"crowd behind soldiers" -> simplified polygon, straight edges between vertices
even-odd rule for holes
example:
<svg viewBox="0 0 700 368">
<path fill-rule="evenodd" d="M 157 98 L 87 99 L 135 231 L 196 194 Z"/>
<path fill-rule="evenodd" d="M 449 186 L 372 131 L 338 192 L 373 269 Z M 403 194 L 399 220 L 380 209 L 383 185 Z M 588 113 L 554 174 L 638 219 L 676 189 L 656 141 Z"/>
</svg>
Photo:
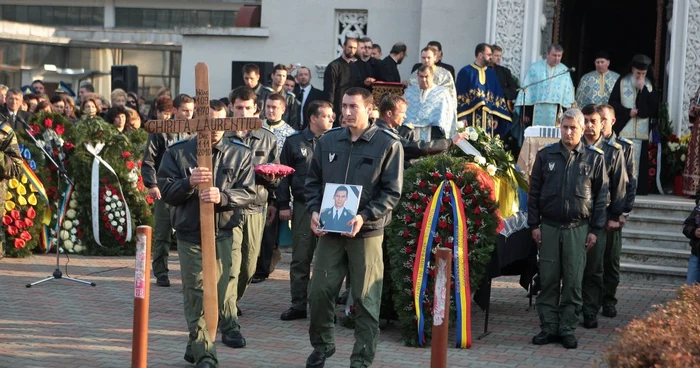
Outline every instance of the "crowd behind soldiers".
<svg viewBox="0 0 700 368">
<path fill-rule="evenodd" d="M 343 54 L 326 69 L 323 91 L 312 86 L 309 67 L 296 68 L 296 77 L 289 76 L 291 67 L 275 65 L 269 86 L 265 86 L 259 68 L 251 63 L 243 67 L 244 85 L 233 90 L 227 97 L 210 102 L 210 117 L 264 117 L 262 130 L 213 133 L 213 171 L 196 167 L 196 134 L 150 134 L 143 160 L 142 175 L 154 202 L 155 221 L 153 267 L 158 286 L 169 287 L 168 258 L 170 247 L 176 244 L 181 266 L 185 315 L 190 334 L 183 359 L 200 367 L 218 367 L 216 348 L 209 335 L 202 311 L 201 257 L 198 201 L 215 204 L 219 310 L 222 343 L 234 349 L 247 346 L 238 318 L 242 313 L 239 304 L 250 283 L 263 282 L 275 268 L 280 221 L 292 221 L 292 262 L 290 268 L 291 307 L 280 315 L 282 320 L 293 320 L 310 317 L 309 336 L 313 351 L 307 359 L 307 367 L 322 367 L 335 351 L 333 331 L 336 299 L 346 276 L 356 311 L 355 343 L 351 357 L 351 367 L 369 367 L 376 353 L 383 272 L 382 249 L 384 230 L 401 195 L 404 169 L 417 157 L 443 152 L 465 135 L 425 141 L 415 140 L 410 128 L 402 125 L 408 104 L 401 96 L 387 96 L 376 102 L 369 90 L 375 81 L 400 81 L 397 67 L 408 55 L 405 44 L 395 44 L 387 57 L 381 60 L 381 48 L 362 38 L 354 48 L 346 42 Z M 540 250 L 541 292 L 536 303 L 543 331 L 531 340 L 537 345 L 560 341 L 567 349 L 578 346 L 574 334 L 582 312 L 584 328 L 597 328 L 597 314 L 603 303 L 603 315 L 614 317 L 617 312 L 613 302 L 619 277 L 619 264 L 604 265 L 618 275 L 603 281 L 604 253 L 615 250 L 606 244 L 619 242 L 622 214 L 630 211 L 635 196 L 630 143 L 613 134 L 614 109 L 606 105 L 590 105 L 581 110 L 570 109 L 561 116 L 561 141 L 538 152 L 533 170 L 528 203 L 529 223 Z M 139 129 L 142 119 L 192 119 L 194 111 L 194 98 L 182 93 L 172 98 L 168 89 L 161 90 L 149 108 L 137 95 L 116 89 L 108 100 L 98 95 L 89 83 L 79 87 L 77 108 L 66 87 L 50 98 L 44 94 L 42 81 L 35 81 L 29 94 L 18 89 L 0 90 L 5 113 L 8 128 L 23 129 L 19 121 L 29 119 L 31 111 L 56 111 L 75 121 L 100 115 L 120 130 Z M 358 213 L 348 223 L 352 231 L 340 234 L 323 232 L 320 215 L 324 186 L 329 183 L 362 185 Z M 282 163 L 297 170 L 289 177 L 255 174 L 254 167 L 264 163 Z M 443 62 L 440 44 L 432 41 L 432 47 L 439 48 L 438 65 L 454 73 L 454 68 Z M 199 184 L 212 183 L 210 189 L 198 190 Z M 310 279 L 313 254 L 314 277 Z"/>
</svg>

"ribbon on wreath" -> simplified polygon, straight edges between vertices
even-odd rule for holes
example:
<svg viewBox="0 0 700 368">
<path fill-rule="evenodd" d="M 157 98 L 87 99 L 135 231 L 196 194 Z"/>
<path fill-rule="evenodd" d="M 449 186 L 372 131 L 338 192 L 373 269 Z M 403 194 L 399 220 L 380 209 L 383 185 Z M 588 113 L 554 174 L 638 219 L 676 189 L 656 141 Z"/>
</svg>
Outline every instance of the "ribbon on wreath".
<svg viewBox="0 0 700 368">
<path fill-rule="evenodd" d="M 100 229 L 99 188 L 99 172 L 100 164 L 104 165 L 117 179 L 118 186 L 124 206 L 126 214 L 126 242 L 130 241 L 132 236 L 132 227 L 130 210 L 126 201 L 119 178 L 113 168 L 98 155 L 106 145 L 101 142 L 94 145 L 85 142 L 85 146 L 88 152 L 92 154 L 94 157 L 91 176 L 91 208 L 93 235 L 97 244 L 101 246 L 99 233 Z"/>
<path fill-rule="evenodd" d="M 69 201 L 72 194 L 74 190 L 74 184 L 68 183 L 67 187 L 64 191 L 63 196 L 61 203 L 57 208 L 57 220 L 54 228 L 54 232 L 56 235 L 56 237 L 60 237 L 60 233 L 61 227 L 60 227 L 64 222 L 65 217 L 67 210 L 69 206 Z M 48 226 L 44 226 L 45 230 L 44 233 L 48 234 Z M 51 243 L 47 248 L 46 253 L 48 253 L 51 247 Z"/>
<path fill-rule="evenodd" d="M 457 348 L 470 348 L 472 343 L 471 326 L 470 290 L 467 236 L 468 232 L 464 207 L 459 187 L 451 180 L 445 180 L 437 188 L 424 214 L 417 246 L 417 252 L 414 262 L 413 283 L 414 303 L 416 312 L 418 332 L 418 343 L 421 347 L 425 343 L 424 332 L 424 321 L 423 302 L 427 285 L 429 264 L 435 232 L 438 221 L 445 186 L 449 185 L 451 196 L 450 201 L 453 209 L 454 223 L 453 259 L 454 263 L 453 272 L 455 283 L 455 299 L 457 308 L 456 343 Z"/>
</svg>

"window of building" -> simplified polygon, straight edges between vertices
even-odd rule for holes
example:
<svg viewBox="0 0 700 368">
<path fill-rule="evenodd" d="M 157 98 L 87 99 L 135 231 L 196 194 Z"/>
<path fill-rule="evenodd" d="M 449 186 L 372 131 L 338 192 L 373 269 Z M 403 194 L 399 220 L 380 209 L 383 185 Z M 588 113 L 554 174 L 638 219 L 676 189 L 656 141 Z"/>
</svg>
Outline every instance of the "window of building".
<svg viewBox="0 0 700 368">
<path fill-rule="evenodd" d="M 120 28 L 140 28 L 163 29 L 173 29 L 177 27 L 234 27 L 237 11 L 207 10 L 156 9 L 140 8 L 125 8 L 117 7 L 115 13 L 115 27 Z"/>
<path fill-rule="evenodd" d="M 49 26 L 93 26 L 100 27 L 104 26 L 104 7 L 98 7 L 58 6 L 38 6 L 16 5 L 0 5 L 0 19 L 9 21 L 34 24 Z"/>
<path fill-rule="evenodd" d="M 343 51 L 343 45 L 346 38 L 360 38 L 366 36 L 368 23 L 368 12 L 365 10 L 336 10 L 336 34 L 335 49 L 336 57 L 340 56 Z"/>
</svg>

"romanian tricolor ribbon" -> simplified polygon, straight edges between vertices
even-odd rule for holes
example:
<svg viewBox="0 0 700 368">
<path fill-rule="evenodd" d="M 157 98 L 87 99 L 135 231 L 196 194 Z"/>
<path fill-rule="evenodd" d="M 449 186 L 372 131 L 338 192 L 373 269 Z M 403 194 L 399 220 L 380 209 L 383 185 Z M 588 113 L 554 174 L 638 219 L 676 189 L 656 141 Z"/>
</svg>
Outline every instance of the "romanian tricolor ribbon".
<svg viewBox="0 0 700 368">
<path fill-rule="evenodd" d="M 37 192 L 42 199 L 48 204 L 50 203 L 44 187 L 40 179 L 36 175 L 27 162 L 28 161 L 22 160 L 22 172 L 27 178 L 31 185 L 36 188 Z"/>
<path fill-rule="evenodd" d="M 470 294 L 468 259 L 468 251 L 467 238 L 468 232 L 464 207 L 459 187 L 451 180 L 445 180 L 437 188 L 424 214 L 417 246 L 417 253 L 414 261 L 413 284 L 414 299 L 418 328 L 418 343 L 421 347 L 425 343 L 424 332 L 424 323 L 423 302 L 427 282 L 431 251 L 439 217 L 445 185 L 449 185 L 454 219 L 454 240 L 453 244 L 455 288 L 455 299 L 457 307 L 457 332 L 456 345 L 460 348 L 470 348 L 472 343 L 471 332 Z"/>
</svg>

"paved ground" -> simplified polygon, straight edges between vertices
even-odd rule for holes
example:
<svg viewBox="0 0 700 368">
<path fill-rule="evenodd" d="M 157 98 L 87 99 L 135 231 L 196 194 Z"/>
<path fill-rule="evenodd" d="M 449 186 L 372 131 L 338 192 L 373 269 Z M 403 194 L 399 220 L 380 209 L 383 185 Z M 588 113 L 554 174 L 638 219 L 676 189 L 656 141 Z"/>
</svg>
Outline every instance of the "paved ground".
<svg viewBox="0 0 700 368">
<path fill-rule="evenodd" d="M 64 280 L 56 280 L 27 290 L 25 284 L 44 277 L 53 271 L 55 262 L 52 256 L 37 255 L 26 259 L 0 259 L 0 367 L 111 367 L 129 367 L 131 357 L 131 330 L 132 326 L 134 261 L 130 258 L 101 258 L 71 257 L 68 269 L 70 275 L 96 282 L 98 287 L 83 286 Z M 589 367 L 601 361 L 602 351 L 616 336 L 615 329 L 625 325 L 636 315 L 642 315 L 653 306 L 675 296 L 676 285 L 645 282 L 624 283 L 620 290 L 620 315 L 613 320 L 601 317 L 601 327 L 596 330 L 578 330 L 579 349 L 568 351 L 557 345 L 537 347 L 530 344 L 531 337 L 538 332 L 538 320 L 535 310 L 528 311 L 526 295 L 513 278 L 501 278 L 494 285 L 490 323 L 491 335 L 482 340 L 476 340 L 471 350 L 449 349 L 449 367 Z M 303 367 L 306 357 L 311 351 L 307 336 L 307 320 L 284 322 L 279 320 L 280 313 L 288 308 L 289 294 L 288 269 L 289 255 L 285 254 L 281 266 L 268 281 L 252 286 L 241 305 L 244 314 L 241 320 L 248 347 L 236 350 L 217 343 L 221 367 Z M 169 288 L 152 287 L 150 313 L 149 367 L 191 367 L 182 358 L 187 337 L 183 315 L 178 260 L 171 258 L 170 265 L 173 286 Z M 429 367 L 430 350 L 406 347 L 399 342 L 400 335 L 396 326 L 382 332 L 374 367 Z M 338 352 L 326 362 L 328 367 L 347 367 L 352 346 L 352 331 L 339 326 L 336 331 Z M 473 329 L 475 339 L 483 328 L 484 314 L 474 304 Z M 62 271 L 67 259 L 61 257 Z"/>
</svg>

